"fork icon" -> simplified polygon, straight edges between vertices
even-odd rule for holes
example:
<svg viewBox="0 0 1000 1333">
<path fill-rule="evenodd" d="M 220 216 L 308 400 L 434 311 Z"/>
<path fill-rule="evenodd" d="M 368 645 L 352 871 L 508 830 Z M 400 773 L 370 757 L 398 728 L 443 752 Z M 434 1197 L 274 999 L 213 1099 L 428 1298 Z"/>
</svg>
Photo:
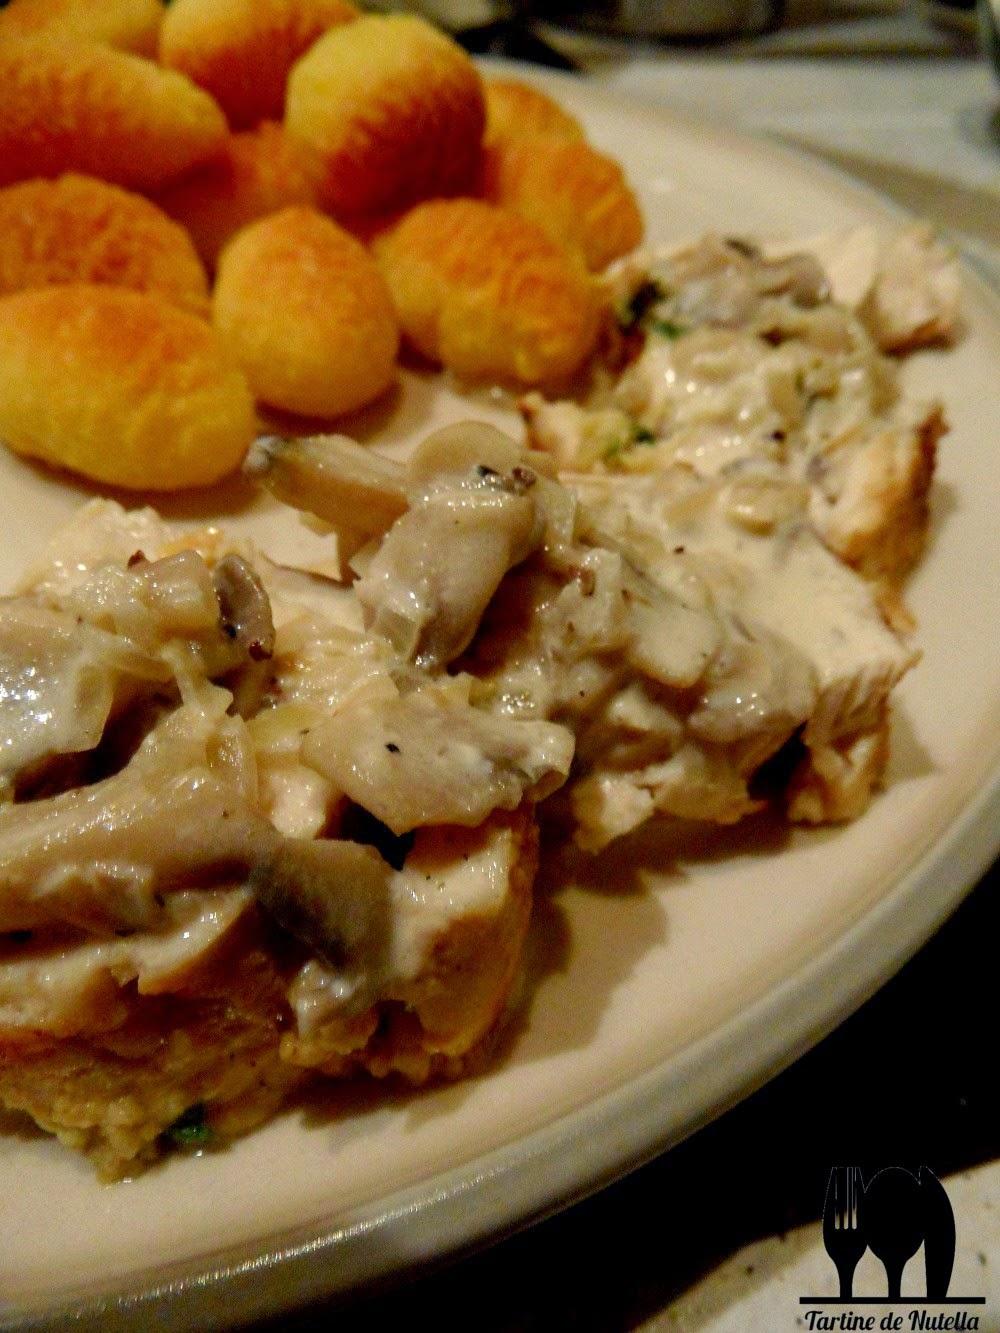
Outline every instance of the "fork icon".
<svg viewBox="0 0 1000 1333">
<path fill-rule="evenodd" d="M 846 1167 L 833 1167 L 830 1174 L 823 1215 L 823 1243 L 838 1272 L 841 1299 L 850 1299 L 853 1294 L 853 1276 L 858 1263 L 867 1248 L 867 1243 L 864 1236 L 862 1215 L 864 1187 L 859 1168 Z"/>
</svg>

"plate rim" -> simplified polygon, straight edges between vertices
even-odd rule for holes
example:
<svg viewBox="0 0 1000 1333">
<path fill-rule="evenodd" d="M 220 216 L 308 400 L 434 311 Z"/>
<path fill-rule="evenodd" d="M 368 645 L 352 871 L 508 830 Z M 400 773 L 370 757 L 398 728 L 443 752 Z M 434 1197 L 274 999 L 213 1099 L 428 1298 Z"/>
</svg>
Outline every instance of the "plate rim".
<svg viewBox="0 0 1000 1333">
<path fill-rule="evenodd" d="M 642 1074 L 523 1136 L 376 1201 L 351 1208 L 338 1226 L 311 1223 L 144 1273 L 127 1284 L 88 1284 L 47 1305 L 0 1305 L 0 1329 L 22 1332 L 62 1327 L 107 1332 L 145 1327 L 154 1307 L 159 1330 L 211 1329 L 280 1314 L 321 1298 L 344 1298 L 403 1279 L 434 1260 L 455 1257 L 570 1205 L 681 1142 L 791 1064 L 849 1016 L 907 962 L 956 908 L 1000 852 L 1000 757 L 963 796 L 949 823 L 878 898 L 824 948 L 738 1013 Z M 509 61 L 476 62 L 558 91 L 585 88 L 587 102 L 641 113 L 684 132 L 738 145 L 742 142 L 898 218 L 913 219 L 915 214 L 834 164 L 775 138 L 731 126 L 724 119 L 677 111 L 652 99 Z M 989 271 L 963 250 L 963 264 L 1000 327 L 1000 290 Z M 841 959 L 864 949 L 875 961 L 859 971 L 840 968 Z"/>
<path fill-rule="evenodd" d="M 893 887 L 828 946 L 730 1020 L 697 1039 L 652 1070 L 519 1139 L 377 1202 L 352 1209 L 349 1221 L 331 1228 L 308 1226 L 272 1237 L 263 1247 L 253 1242 L 175 1265 L 172 1276 L 76 1298 L 0 1320 L 0 1328 L 24 1332 L 61 1327 L 110 1333 L 145 1327 L 153 1309 L 160 1333 L 198 1328 L 205 1330 L 280 1314 L 321 1298 L 347 1297 L 404 1279 L 435 1259 L 456 1257 L 584 1198 L 678 1144 L 786 1068 L 843 1021 L 898 971 L 955 909 L 996 857 L 1000 818 L 1000 765 Z M 879 960 L 878 965 L 853 974 L 840 968 L 841 959 L 864 948 Z M 664 1101 L 676 1097 L 672 1120 L 663 1122 Z M 336 1272 L 323 1264 L 336 1255 Z M 372 1237 L 388 1243 L 373 1248 Z M 783 1026 L 767 1021 L 782 1016 Z"/>
</svg>

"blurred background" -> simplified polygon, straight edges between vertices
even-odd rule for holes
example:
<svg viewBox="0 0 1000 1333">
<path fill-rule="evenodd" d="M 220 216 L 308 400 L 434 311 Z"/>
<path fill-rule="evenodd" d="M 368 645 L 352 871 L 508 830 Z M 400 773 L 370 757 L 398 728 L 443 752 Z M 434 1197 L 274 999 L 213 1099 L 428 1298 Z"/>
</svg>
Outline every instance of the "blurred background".
<svg viewBox="0 0 1000 1333">
<path fill-rule="evenodd" d="M 595 0 L 586 6 L 559 0 L 493 3 L 489 0 L 412 0 L 405 5 L 376 2 L 369 9 L 412 9 L 435 19 L 475 53 L 524 60 L 574 72 L 633 96 L 776 138 L 821 156 L 938 224 L 996 278 L 1000 277 L 1000 47 L 996 34 L 1000 1 L 948 0 Z"/>
<path fill-rule="evenodd" d="M 635 39 L 702 40 L 754 35 L 771 29 L 867 24 L 869 39 L 876 36 L 880 20 L 903 18 L 912 29 L 910 36 L 920 46 L 931 47 L 935 44 L 917 36 L 919 24 L 924 21 L 954 36 L 974 39 L 977 25 L 976 0 L 754 0 L 594 0 L 589 4 L 572 4 L 565 0 L 440 0 L 411 0 L 407 3 L 374 3 L 363 6 L 372 10 L 409 10 L 424 14 L 454 31 L 493 23 L 516 22 L 532 25 L 543 25 Z M 833 42 L 847 35 L 843 32 L 832 36 Z M 883 25 L 882 39 L 889 34 Z"/>
</svg>

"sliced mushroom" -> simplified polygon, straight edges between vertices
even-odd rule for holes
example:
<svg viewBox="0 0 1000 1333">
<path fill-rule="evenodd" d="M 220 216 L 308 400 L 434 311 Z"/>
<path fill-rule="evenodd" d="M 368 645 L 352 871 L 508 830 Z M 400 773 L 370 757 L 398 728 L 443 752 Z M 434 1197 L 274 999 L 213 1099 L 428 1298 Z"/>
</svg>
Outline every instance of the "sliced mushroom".
<svg viewBox="0 0 1000 1333">
<path fill-rule="evenodd" d="M 525 449 L 500 430 L 484 422 L 464 421 L 438 430 L 424 439 L 408 459 L 407 472 L 411 494 L 418 495 L 429 485 L 447 476 L 461 477 L 484 468 L 509 478 L 511 486 L 531 491 L 545 529 L 542 540 L 547 550 L 554 552 L 573 540 L 577 508 L 574 494 L 556 480 L 556 459 L 539 449 Z"/>
<path fill-rule="evenodd" d="M 53 756 L 83 753 L 99 745 L 108 722 L 130 705 L 158 691 L 169 695 L 181 660 L 194 668 L 195 674 L 240 687 L 239 671 L 273 652 L 274 635 L 268 599 L 255 574 L 238 556 L 224 558 L 213 575 L 198 553 L 185 551 L 161 560 L 148 561 L 138 552 L 128 564 L 107 563 L 62 593 L 40 593 L 0 601 L 0 779 L 10 785 L 20 772 Z"/>
<path fill-rule="evenodd" d="M 160 661 L 131 647 L 127 641 L 83 623 L 70 612 L 48 609 L 25 597 L 0 601 L 0 778 L 12 779 L 20 770 L 52 756 L 87 751 L 97 745 L 114 710 L 127 700 L 138 682 L 153 686 L 169 679 L 169 669 Z"/>
<path fill-rule="evenodd" d="M 546 475 L 552 471 L 551 462 L 542 454 L 530 456 L 504 432 L 486 422 L 464 421 L 438 430 L 427 436 L 415 449 L 407 462 L 406 470 L 410 488 L 417 491 L 429 482 L 446 474 L 464 475 L 479 464 L 499 473 L 510 473 L 517 465 L 528 465 Z"/>
<path fill-rule="evenodd" d="M 355 549 L 370 538 L 381 536 L 408 507 L 405 473 L 400 465 L 338 434 L 286 440 L 276 436 L 261 437 L 252 447 L 244 464 L 244 471 L 267 488 L 275 497 L 299 510 L 307 511 L 331 525 L 341 534 L 351 534 Z"/>
<path fill-rule="evenodd" d="M 148 651 L 155 651 L 171 638 L 216 641 L 220 635 L 219 610 L 208 565 L 195 551 L 186 550 L 159 560 L 148 560 L 141 551 L 135 552 L 127 564 L 109 563 L 95 570 L 86 581 L 69 591 L 60 601 L 60 605 L 80 615 L 91 624 L 128 638 Z"/>
<path fill-rule="evenodd" d="M 567 728 L 547 722 L 512 721 L 457 702 L 444 704 L 428 691 L 419 691 L 390 702 L 363 703 L 346 708 L 310 733 L 303 745 L 303 760 L 331 779 L 350 798 L 379 819 L 397 835 L 425 825 L 446 824 L 477 826 L 495 809 L 514 810 L 525 797 L 538 801 L 560 786 L 568 774 L 573 752 L 573 738 Z"/>
<path fill-rule="evenodd" d="M 377 963 L 385 946 L 389 867 L 374 850 L 351 843 L 283 838 L 247 800 L 247 783 L 237 771 L 240 721 L 186 705 L 172 714 L 149 735 L 132 761 L 117 775 L 87 787 L 0 810 L 0 933 L 61 925 L 102 936 L 169 927 L 164 896 L 201 886 L 228 885 L 246 880 L 266 911 L 329 960 Z"/>
<path fill-rule="evenodd" d="M 269 600 L 257 574 L 241 557 L 230 555 L 218 563 L 213 572 L 213 583 L 221 612 L 223 632 L 245 651 L 248 657 L 255 661 L 266 659 L 273 655 L 275 635 Z"/>
<path fill-rule="evenodd" d="M 266 824 L 247 807 L 236 784 L 210 766 L 206 743 L 221 738 L 204 735 L 199 743 L 180 733 L 180 720 L 175 713 L 149 735 L 132 761 L 111 778 L 49 798 L 0 809 L 0 932 L 34 928 L 59 922 L 99 933 L 153 926 L 160 918 L 159 894 L 177 887 L 192 887 L 240 876 Z"/>
<path fill-rule="evenodd" d="M 233 692 L 235 711 L 245 718 L 250 718 L 259 710 L 272 679 L 270 663 L 275 647 L 275 634 L 270 601 L 255 570 L 240 557 L 231 554 L 218 563 L 213 572 L 213 583 L 219 604 L 222 630 L 244 658 L 238 667 L 226 676 L 225 683 Z"/>
<path fill-rule="evenodd" d="M 401 655 L 430 670 L 446 665 L 467 647 L 504 575 L 540 545 L 543 529 L 530 487 L 512 473 L 500 473 L 480 464 L 463 478 L 448 476 L 431 484 L 389 531 L 355 588 L 369 627 L 390 641 Z"/>
<path fill-rule="evenodd" d="M 798 307 L 813 307 L 829 293 L 826 278 L 821 266 L 812 255 L 794 253 L 771 259 L 764 258 L 755 246 L 739 239 L 709 235 L 657 263 L 653 272 L 662 298 L 651 303 L 648 314 L 655 320 L 678 321 L 682 329 L 692 322 L 726 327 L 746 323 L 764 299 L 787 294 Z"/>
<path fill-rule="evenodd" d="M 178 641 L 195 653 L 201 674 L 213 679 L 243 664 L 273 638 L 266 595 L 243 561 L 233 556 L 221 561 L 217 578 L 197 551 L 185 550 L 152 562 L 137 551 L 127 565 L 108 564 L 94 571 L 88 579 L 58 599 L 58 605 L 89 623 L 126 640 L 133 648 L 151 655 L 162 655 L 167 646 Z M 235 611 L 248 618 L 245 630 L 236 626 L 230 618 Z"/>
<path fill-rule="evenodd" d="M 390 937 L 390 882 L 393 870 L 374 848 L 346 840 L 281 839 L 253 871 L 249 884 L 257 899 L 284 928 L 310 946 L 312 950 L 336 968 L 375 973 L 380 972 Z"/>
</svg>

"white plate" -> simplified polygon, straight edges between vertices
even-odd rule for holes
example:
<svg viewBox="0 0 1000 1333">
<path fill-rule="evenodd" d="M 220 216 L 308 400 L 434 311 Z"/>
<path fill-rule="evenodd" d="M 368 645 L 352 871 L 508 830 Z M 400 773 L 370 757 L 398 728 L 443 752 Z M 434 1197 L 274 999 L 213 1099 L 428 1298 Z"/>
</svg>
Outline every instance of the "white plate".
<svg viewBox="0 0 1000 1333">
<path fill-rule="evenodd" d="M 636 866 L 606 854 L 585 884 L 540 897 L 540 971 L 526 1016 L 502 1061 L 485 1077 L 442 1089 L 388 1097 L 366 1088 L 334 1093 L 326 1115 L 292 1113 L 220 1154 L 172 1161 L 127 1185 L 101 1187 L 84 1163 L 46 1137 L 0 1137 L 0 1186 L 4 1225 L 0 1248 L 0 1319 L 14 1326 L 73 1308 L 93 1327 L 148 1326 L 155 1300 L 157 1328 L 207 1328 L 357 1285 L 448 1252 L 575 1197 L 678 1140 L 790 1061 L 861 1002 L 904 961 L 956 904 L 993 853 L 1000 802 L 997 662 L 1000 586 L 995 556 L 996 448 L 1000 433 L 1000 303 L 970 272 L 966 290 L 967 335 L 953 352 L 915 357 L 905 370 L 913 390 L 944 396 L 953 430 L 943 443 L 930 551 L 910 587 L 925 659 L 900 688 L 890 784 L 865 817 L 846 828 L 783 836 L 757 825 L 681 848 L 650 836 Z M 585 84 L 542 79 L 585 121 L 594 142 L 620 157 L 642 196 L 652 241 L 669 241 L 710 229 L 805 236 L 829 226 L 893 220 L 893 210 L 847 179 L 779 149 L 600 94 Z M 6 583 L 78 497 L 71 488 L 5 455 L 0 460 L 1 579 Z M 469 410 L 437 381 L 413 382 L 381 425 L 396 439 Z M 236 491 L 224 507 L 242 523 L 244 502 Z"/>
</svg>

